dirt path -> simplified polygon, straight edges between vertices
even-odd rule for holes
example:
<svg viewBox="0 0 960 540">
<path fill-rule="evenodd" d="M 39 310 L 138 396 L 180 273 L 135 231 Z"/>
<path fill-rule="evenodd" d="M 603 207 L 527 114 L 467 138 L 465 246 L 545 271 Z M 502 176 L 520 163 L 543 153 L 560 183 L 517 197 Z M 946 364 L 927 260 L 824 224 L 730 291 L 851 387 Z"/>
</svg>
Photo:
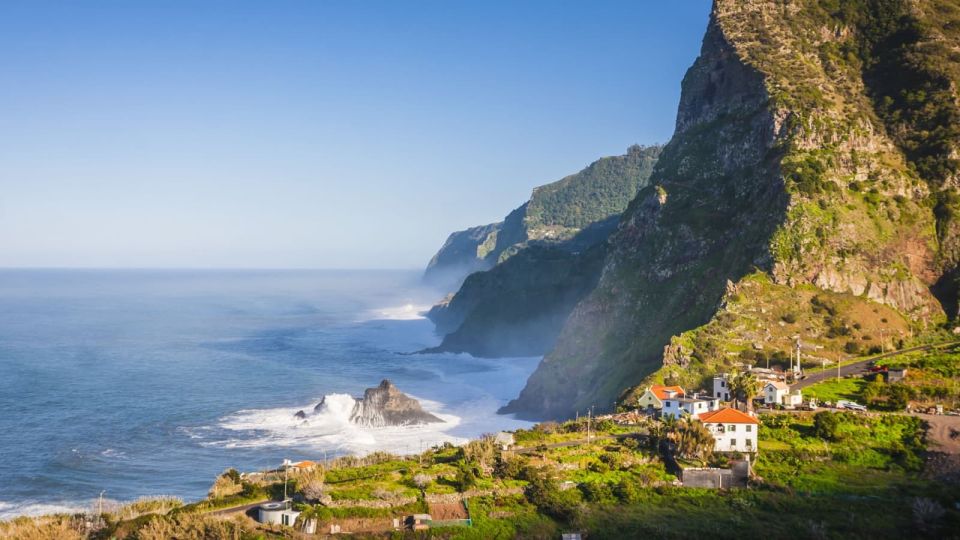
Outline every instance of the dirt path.
<svg viewBox="0 0 960 540">
<path fill-rule="evenodd" d="M 956 456 L 960 456 L 960 416 L 917 414 L 912 414 L 927 422 L 929 426 L 927 433 L 930 450 L 933 451 Z"/>
</svg>

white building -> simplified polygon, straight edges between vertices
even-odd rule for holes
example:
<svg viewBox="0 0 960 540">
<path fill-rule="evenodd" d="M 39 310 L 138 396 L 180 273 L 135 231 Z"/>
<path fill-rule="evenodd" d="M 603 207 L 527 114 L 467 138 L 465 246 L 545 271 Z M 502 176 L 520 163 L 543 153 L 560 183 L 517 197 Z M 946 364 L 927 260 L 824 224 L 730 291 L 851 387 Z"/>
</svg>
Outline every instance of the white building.
<svg viewBox="0 0 960 540">
<path fill-rule="evenodd" d="M 725 402 L 730 401 L 731 397 L 728 378 L 728 374 L 724 373 L 713 377 L 713 397 Z"/>
<path fill-rule="evenodd" d="M 780 381 L 768 381 L 763 388 L 763 399 L 765 405 L 774 405 L 797 406 L 802 405 L 802 393 L 798 390 L 791 392 L 789 385 Z"/>
<path fill-rule="evenodd" d="M 260 505 L 258 515 L 258 519 L 259 523 L 283 525 L 293 527 L 297 518 L 301 513 L 290 508 L 288 502 L 269 502 Z"/>
<path fill-rule="evenodd" d="M 494 443 L 498 446 L 505 451 L 515 444 L 515 439 L 513 434 L 511 433 L 500 431 L 494 438 Z"/>
<path fill-rule="evenodd" d="M 685 393 L 682 387 L 676 386 L 652 385 L 638 398 L 638 408 L 645 409 L 662 410 L 664 400 L 676 397 L 684 397 Z"/>
<path fill-rule="evenodd" d="M 755 417 L 732 408 L 724 408 L 699 415 L 699 419 L 712 434 L 715 441 L 714 451 L 721 452 L 737 452 L 752 453 L 757 451 L 757 438 L 759 426 L 759 422 Z"/>
<path fill-rule="evenodd" d="M 700 396 L 695 394 L 690 397 L 675 397 L 663 400 L 662 418 L 679 418 L 685 415 L 697 416 L 704 413 L 719 409 L 719 399 L 708 396 Z"/>
</svg>

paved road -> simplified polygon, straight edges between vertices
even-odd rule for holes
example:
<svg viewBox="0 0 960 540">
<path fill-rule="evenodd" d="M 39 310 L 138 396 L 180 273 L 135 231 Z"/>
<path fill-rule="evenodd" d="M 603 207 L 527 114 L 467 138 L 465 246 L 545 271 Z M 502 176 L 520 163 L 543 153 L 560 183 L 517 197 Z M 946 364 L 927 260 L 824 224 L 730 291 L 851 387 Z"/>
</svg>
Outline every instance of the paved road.
<svg viewBox="0 0 960 540">
<path fill-rule="evenodd" d="M 912 352 L 922 351 L 954 345 L 960 342 L 951 342 L 947 343 L 924 345 L 898 350 L 874 356 L 861 361 L 841 366 L 839 372 L 841 377 L 845 377 L 867 372 L 871 363 L 877 360 L 896 356 Z M 792 390 L 802 389 L 806 387 L 828 379 L 837 377 L 837 370 L 833 369 L 828 369 L 808 375 L 797 383 L 791 386 Z"/>
<path fill-rule="evenodd" d="M 219 516 L 228 515 L 238 513 L 244 513 L 260 505 L 271 501 L 267 500 L 256 502 L 243 505 L 215 510 L 208 513 L 208 515 Z"/>
</svg>

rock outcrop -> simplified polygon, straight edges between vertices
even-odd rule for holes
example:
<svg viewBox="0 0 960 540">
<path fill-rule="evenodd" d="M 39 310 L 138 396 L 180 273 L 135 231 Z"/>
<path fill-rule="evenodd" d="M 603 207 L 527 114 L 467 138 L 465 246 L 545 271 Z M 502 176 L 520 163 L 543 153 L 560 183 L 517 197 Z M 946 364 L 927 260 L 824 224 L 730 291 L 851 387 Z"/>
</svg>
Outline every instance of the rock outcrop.
<svg viewBox="0 0 960 540">
<path fill-rule="evenodd" d="M 419 402 L 403 393 L 389 380 L 384 379 L 379 386 L 365 390 L 363 398 L 358 400 L 350 416 L 350 420 L 357 424 L 373 427 L 414 425 L 433 423 L 443 423 L 441 419 L 423 410 Z"/>
<path fill-rule="evenodd" d="M 346 395 L 332 395 L 329 408 L 327 395 L 313 408 L 313 414 L 321 414 L 328 410 L 338 417 L 342 416 L 353 423 L 368 427 L 403 426 L 445 422 L 443 420 L 424 410 L 418 401 L 402 393 L 391 381 L 385 379 L 376 387 L 366 389 L 362 398 L 351 398 Z M 302 410 L 295 412 L 294 417 L 300 420 L 309 420 L 310 416 Z M 352 408 L 349 404 L 352 399 Z"/>
</svg>

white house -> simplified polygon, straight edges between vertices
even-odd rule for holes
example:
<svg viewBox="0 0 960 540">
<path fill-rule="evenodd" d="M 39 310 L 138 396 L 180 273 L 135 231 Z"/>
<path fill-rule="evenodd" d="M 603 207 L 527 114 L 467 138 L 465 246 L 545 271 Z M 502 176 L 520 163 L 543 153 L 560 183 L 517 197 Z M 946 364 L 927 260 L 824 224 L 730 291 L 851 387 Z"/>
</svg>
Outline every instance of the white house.
<svg viewBox="0 0 960 540">
<path fill-rule="evenodd" d="M 802 395 L 801 390 L 791 391 L 789 385 L 780 381 L 768 381 L 763 388 L 763 394 L 764 404 L 769 405 L 775 405 L 798 406 L 802 404 Z"/>
<path fill-rule="evenodd" d="M 721 452 L 738 452 L 751 453 L 756 452 L 759 423 L 755 417 L 732 408 L 725 408 L 705 413 L 699 415 L 699 419 L 712 434 L 715 441 L 714 451 Z"/>
<path fill-rule="evenodd" d="M 684 397 L 685 393 L 682 387 L 678 386 L 652 385 L 638 398 L 638 408 L 645 409 L 662 410 L 664 400 L 676 397 Z"/>
<path fill-rule="evenodd" d="M 724 373 L 713 377 L 713 396 L 718 399 L 725 402 L 731 400 L 731 396 L 729 387 L 728 374 Z"/>
<path fill-rule="evenodd" d="M 494 438 L 494 443 L 502 449 L 500 450 L 507 450 L 515 444 L 515 439 L 513 434 L 511 433 L 500 431 Z"/>
<path fill-rule="evenodd" d="M 719 399 L 708 396 L 700 396 L 696 394 L 690 397 L 674 397 L 663 400 L 663 408 L 661 412 L 661 417 L 668 418 L 679 418 L 686 414 L 694 417 L 707 412 L 719 409 Z"/>
<path fill-rule="evenodd" d="M 780 381 L 768 381 L 763 388 L 763 400 L 766 405 L 782 404 L 784 396 L 788 395 L 790 391 L 789 385 Z"/>
</svg>

